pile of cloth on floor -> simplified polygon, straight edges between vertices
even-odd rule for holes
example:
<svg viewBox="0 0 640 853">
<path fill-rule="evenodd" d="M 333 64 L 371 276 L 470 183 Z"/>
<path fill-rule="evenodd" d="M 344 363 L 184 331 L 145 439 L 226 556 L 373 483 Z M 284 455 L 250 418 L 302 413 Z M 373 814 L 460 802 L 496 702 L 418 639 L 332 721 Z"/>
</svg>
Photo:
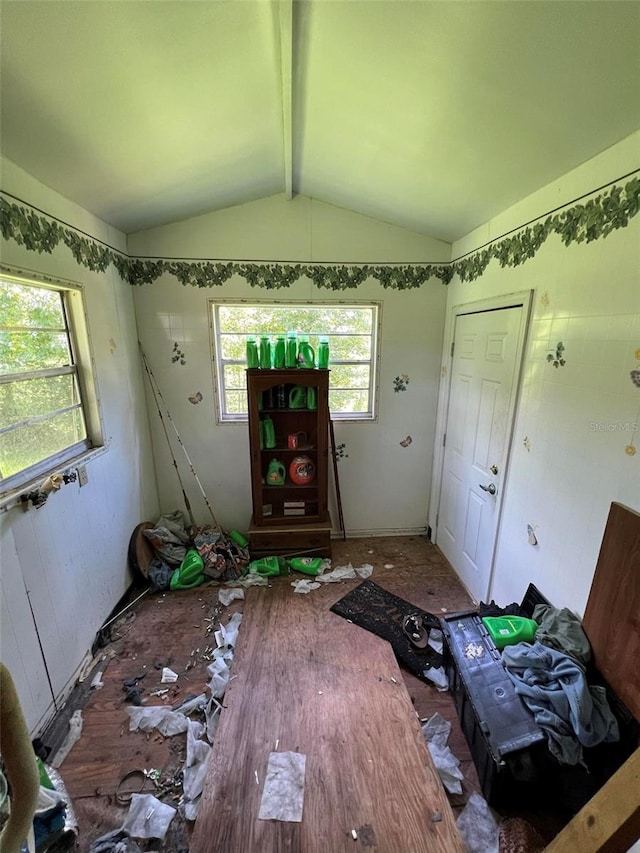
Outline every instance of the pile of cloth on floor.
<svg viewBox="0 0 640 853">
<path fill-rule="evenodd" d="M 532 713 L 536 722 L 547 736 L 550 753 L 562 764 L 574 765 L 583 763 L 583 747 L 590 748 L 602 743 L 618 741 L 620 736 L 618 723 L 610 708 L 604 686 L 588 683 L 592 655 L 589 641 L 578 618 L 567 608 L 558 609 L 546 604 L 536 604 L 532 617 L 538 625 L 533 642 L 522 642 L 506 646 L 502 652 L 502 662 L 518 694 Z M 499 610 L 493 603 L 480 607 L 480 615 L 495 614 Z M 511 605 L 499 612 L 517 615 L 517 605 Z"/>
<path fill-rule="evenodd" d="M 154 527 L 142 531 L 153 548 L 155 555 L 149 566 L 148 576 L 155 590 L 174 588 L 188 588 L 206 580 L 228 581 L 237 579 L 246 573 L 250 558 L 249 551 L 221 529 L 208 525 L 192 525 L 186 528 L 183 513 L 179 510 L 160 516 Z M 192 557 L 194 551 L 198 558 L 192 563 L 197 565 L 192 577 L 184 578 L 182 585 L 176 585 L 176 572 L 183 566 L 188 555 Z"/>
</svg>

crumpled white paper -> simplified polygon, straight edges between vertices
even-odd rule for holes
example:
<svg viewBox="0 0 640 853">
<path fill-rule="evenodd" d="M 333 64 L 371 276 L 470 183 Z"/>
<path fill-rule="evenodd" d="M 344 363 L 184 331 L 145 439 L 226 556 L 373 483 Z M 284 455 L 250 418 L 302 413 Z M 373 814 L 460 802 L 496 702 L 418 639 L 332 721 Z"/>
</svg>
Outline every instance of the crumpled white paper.
<svg viewBox="0 0 640 853">
<path fill-rule="evenodd" d="M 58 769 L 64 761 L 74 745 L 80 738 L 83 726 L 82 710 L 76 710 L 72 715 L 69 722 L 69 730 L 63 742 L 54 756 L 51 760 L 51 764 L 54 768 Z"/>
<path fill-rule="evenodd" d="M 240 587 L 248 588 L 252 586 L 267 586 L 269 581 L 267 577 L 254 573 L 250 573 L 245 576 L 234 581 L 224 584 L 229 588 Z"/>
<path fill-rule="evenodd" d="M 457 820 L 457 827 L 469 853 L 499 853 L 499 827 L 487 803 L 480 795 L 473 793 L 469 798 L 467 804 Z"/>
<path fill-rule="evenodd" d="M 126 832 L 133 838 L 153 838 L 164 839 L 170 823 L 176 813 L 176 809 L 163 803 L 151 794 L 132 794 L 130 808 L 122 828 Z"/>
<path fill-rule="evenodd" d="M 301 822 L 302 818 L 304 795 L 304 784 L 306 755 L 294 752 L 272 752 L 269 756 L 266 776 L 258 818 L 264 820 L 271 819 L 292 822 Z"/>
<path fill-rule="evenodd" d="M 203 693 L 191 698 L 187 698 L 182 704 L 172 709 L 173 711 L 182 713 L 187 716 L 195 711 L 205 707 L 207 703 L 207 696 Z"/>
<path fill-rule="evenodd" d="M 239 629 L 242 619 L 242 613 L 239 612 L 234 614 L 226 625 L 220 624 L 220 628 L 219 632 L 215 632 L 216 640 L 218 641 L 218 634 L 222 638 L 222 642 L 217 642 L 219 646 L 235 647 Z"/>
<path fill-rule="evenodd" d="M 443 634 L 442 630 L 436 628 L 429 629 L 428 646 L 440 654 L 444 653 L 443 652 Z"/>
<path fill-rule="evenodd" d="M 212 747 L 201 738 L 205 731 L 205 727 L 202 723 L 189 720 L 187 734 L 187 749 L 183 772 L 184 813 L 187 820 L 192 821 L 196 819 L 199 803 L 199 799 L 203 789 Z"/>
<path fill-rule="evenodd" d="M 305 594 L 319 588 L 321 584 L 315 581 L 306 578 L 291 582 L 291 586 L 294 588 L 294 593 L 298 593 Z"/>
<path fill-rule="evenodd" d="M 162 672 L 161 683 L 172 683 L 178 680 L 179 676 L 177 673 L 168 667 L 163 667 Z"/>
<path fill-rule="evenodd" d="M 356 573 L 351 563 L 346 565 L 337 567 L 331 571 L 317 576 L 318 580 L 325 583 L 338 582 L 344 580 L 356 578 Z"/>
<path fill-rule="evenodd" d="M 218 594 L 219 601 L 223 606 L 227 606 L 234 600 L 242 600 L 245 596 L 244 589 L 240 588 L 220 588 Z"/>
<path fill-rule="evenodd" d="M 440 748 L 447 746 L 448 739 L 451 729 L 451 722 L 446 720 L 438 711 L 431 716 L 427 722 L 422 725 L 422 731 L 428 743 L 432 743 Z"/>
<path fill-rule="evenodd" d="M 431 755 L 441 780 L 446 789 L 449 793 L 458 794 L 462 793 L 461 781 L 464 777 L 460 767 L 460 762 L 453 754 L 447 743 L 451 728 L 451 723 L 444 719 L 437 711 L 421 728 L 427 742 Z"/>
<path fill-rule="evenodd" d="M 188 727 L 188 721 L 185 715 L 179 711 L 173 711 L 165 706 L 135 706 L 125 708 L 130 717 L 130 731 L 140 730 L 146 732 L 150 732 L 156 729 L 165 736 L 169 737 L 186 731 Z"/>
<path fill-rule="evenodd" d="M 242 613 L 235 613 L 226 626 L 222 625 L 215 635 L 218 647 L 212 654 L 213 660 L 208 669 L 211 679 L 208 686 L 214 699 L 220 699 L 225 693 L 230 677 L 230 668 L 233 657 L 234 647 L 237 641 L 238 630 L 242 619 Z"/>
<path fill-rule="evenodd" d="M 338 582 L 349 579 L 353 579 L 357 576 L 364 578 L 370 577 L 373 571 L 373 566 L 369 564 L 364 564 L 359 567 L 353 567 L 350 562 L 346 565 L 337 567 L 331 571 L 317 576 L 317 580 L 325 583 Z"/>
<path fill-rule="evenodd" d="M 431 667 L 423 669 L 423 676 L 429 680 L 435 685 L 439 692 L 443 692 L 449 690 L 449 680 L 443 667 L 435 668 Z"/>
</svg>

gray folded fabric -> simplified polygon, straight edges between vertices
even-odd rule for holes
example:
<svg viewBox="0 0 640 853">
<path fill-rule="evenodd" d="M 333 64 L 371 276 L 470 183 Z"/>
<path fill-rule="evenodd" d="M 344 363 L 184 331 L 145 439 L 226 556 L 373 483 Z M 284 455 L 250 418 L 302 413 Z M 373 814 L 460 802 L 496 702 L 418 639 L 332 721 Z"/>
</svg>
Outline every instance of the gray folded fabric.
<svg viewBox="0 0 640 853">
<path fill-rule="evenodd" d="M 541 625 L 536 632 L 535 639 L 540 642 L 572 657 L 585 667 L 591 659 L 591 650 L 589 641 L 581 625 L 580 619 L 567 608 L 558 609 L 546 604 L 537 604 L 532 617 Z"/>
<path fill-rule="evenodd" d="M 582 747 L 591 747 L 603 742 L 619 741 L 618 724 L 609 707 L 604 688 L 587 684 L 583 668 L 572 658 L 539 642 L 533 644 L 523 643 L 505 647 L 502 657 L 504 666 L 516 690 L 533 714 L 536 722 L 546 732 L 550 751 L 560 762 L 573 765 L 582 761 Z"/>
</svg>

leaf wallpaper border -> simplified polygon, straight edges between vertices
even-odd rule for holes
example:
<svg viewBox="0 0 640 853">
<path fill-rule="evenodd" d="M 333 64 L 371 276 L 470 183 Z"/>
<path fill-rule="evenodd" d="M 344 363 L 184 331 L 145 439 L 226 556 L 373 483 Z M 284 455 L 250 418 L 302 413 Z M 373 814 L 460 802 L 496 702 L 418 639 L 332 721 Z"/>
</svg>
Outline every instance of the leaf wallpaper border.
<svg viewBox="0 0 640 853">
<path fill-rule="evenodd" d="M 435 264 L 389 264 L 253 262 L 152 259 L 130 256 L 32 207 L 0 189 L 0 230 L 4 238 L 25 246 L 29 251 L 51 254 L 58 245 L 66 245 L 78 264 L 92 271 L 103 272 L 112 264 L 124 280 L 135 286 L 153 283 L 164 274 L 172 274 L 182 285 L 203 288 L 223 286 L 233 275 L 238 275 L 253 287 L 275 290 L 289 287 L 304 276 L 320 289 L 343 291 L 356 288 L 368 278 L 376 279 L 384 289 L 403 290 L 416 289 L 432 279 L 447 285 L 456 274 L 464 282 L 474 281 L 482 275 L 491 261 L 495 260 L 503 267 L 516 267 L 532 258 L 552 234 L 558 235 L 565 246 L 604 238 L 614 231 L 625 227 L 640 211 L 640 178 L 636 175 L 622 186 L 616 184 L 583 203 L 576 203 L 525 226 L 457 260 Z"/>
</svg>

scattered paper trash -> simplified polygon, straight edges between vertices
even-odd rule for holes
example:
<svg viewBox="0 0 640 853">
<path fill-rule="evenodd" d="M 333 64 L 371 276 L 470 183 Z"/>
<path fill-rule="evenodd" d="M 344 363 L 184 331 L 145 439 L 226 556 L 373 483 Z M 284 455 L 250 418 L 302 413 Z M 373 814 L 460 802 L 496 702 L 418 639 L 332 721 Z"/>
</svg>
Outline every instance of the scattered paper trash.
<svg viewBox="0 0 640 853">
<path fill-rule="evenodd" d="M 130 717 L 129 731 L 140 730 L 146 732 L 150 732 L 156 729 L 165 736 L 170 737 L 188 730 L 188 721 L 184 714 L 163 706 L 154 706 L 146 707 L 134 706 L 125 709 Z"/>
<path fill-rule="evenodd" d="M 373 572 L 373 566 L 366 563 L 359 567 L 355 567 L 355 570 L 358 575 L 364 579 L 370 577 Z"/>
<path fill-rule="evenodd" d="M 82 710 L 76 710 L 72 715 L 69 722 L 69 729 L 68 733 L 60 747 L 51 761 L 51 765 L 57 769 L 59 768 L 75 744 L 79 739 L 81 735 L 83 725 Z"/>
<path fill-rule="evenodd" d="M 338 582 L 348 579 L 352 579 L 356 577 L 356 574 L 351 562 L 345 566 L 341 566 L 337 567 L 331 571 L 317 576 L 318 580 L 325 583 Z"/>
<path fill-rule="evenodd" d="M 456 794 L 462 793 L 461 781 L 464 777 L 460 767 L 460 762 L 453 754 L 447 743 L 451 728 L 451 724 L 437 712 L 421 727 L 431 755 L 443 785 L 449 793 Z"/>
<path fill-rule="evenodd" d="M 321 584 L 315 581 L 312 581 L 308 579 L 301 579 L 291 583 L 291 585 L 294 589 L 294 593 L 298 593 L 305 594 L 319 588 Z"/>
<path fill-rule="evenodd" d="M 434 668 L 433 666 L 429 668 L 425 668 L 423 672 L 423 676 L 434 684 L 439 692 L 443 692 L 449 690 L 449 683 L 448 678 L 443 667 Z"/>
<path fill-rule="evenodd" d="M 162 802 L 150 794 L 137 794 L 132 794 L 130 808 L 122 828 L 127 833 L 134 838 L 153 838 L 164 839 L 170 823 L 176 813 L 176 809 Z"/>
<path fill-rule="evenodd" d="M 103 671 L 101 670 L 96 673 L 93 678 L 90 684 L 90 689 L 100 689 L 104 686 L 104 682 L 102 681 Z"/>
<path fill-rule="evenodd" d="M 429 632 L 428 645 L 430 647 L 439 654 L 443 654 L 443 634 L 441 630 L 436 628 L 431 628 Z"/>
<path fill-rule="evenodd" d="M 390 569 L 394 568 L 394 564 L 388 563 L 383 565 L 385 569 Z"/>
<path fill-rule="evenodd" d="M 436 712 L 426 721 L 422 727 L 423 733 L 427 742 L 432 743 L 441 748 L 446 747 L 451 730 L 451 722 L 445 719 L 440 713 Z"/>
<path fill-rule="evenodd" d="M 304 795 L 304 784 L 306 756 L 295 752 L 272 752 L 269 756 L 266 776 L 258 818 L 262 820 L 276 820 L 292 822 L 301 822 L 302 818 Z"/>
<path fill-rule="evenodd" d="M 161 683 L 172 683 L 178 680 L 179 675 L 168 667 L 163 667 L 162 672 Z"/>
<path fill-rule="evenodd" d="M 196 818 L 201 794 L 204 786 L 209 758 L 211 753 L 211 746 L 201 739 L 206 727 L 201 723 L 194 721 L 189 721 L 187 733 L 187 751 L 183 771 L 184 813 L 186 820 L 193 822 Z"/>
<path fill-rule="evenodd" d="M 220 624 L 220 631 L 215 633 L 216 639 L 217 641 L 219 633 L 223 642 L 218 644 L 219 646 L 224 645 L 228 647 L 235 647 L 237 641 L 237 637 L 240 624 L 242 620 L 242 613 L 239 612 L 234 614 L 227 624 L 227 625 Z"/>
<path fill-rule="evenodd" d="M 129 836 L 122 828 L 118 828 L 94 840 L 90 848 L 90 853 L 141 853 L 141 849 Z"/>
<path fill-rule="evenodd" d="M 467 804 L 457 820 L 457 827 L 469 853 L 499 853 L 499 827 L 487 803 L 480 795 L 473 793 L 469 798 Z"/>
<path fill-rule="evenodd" d="M 234 600 L 242 600 L 245 596 L 244 589 L 240 588 L 235 588 L 220 588 L 218 594 L 218 599 L 223 606 L 227 606 Z"/>
<path fill-rule="evenodd" d="M 238 586 L 246 588 L 253 586 L 268 586 L 268 578 L 262 575 L 258 575 L 257 573 L 249 573 L 249 574 L 225 585 L 229 587 L 236 587 Z"/>
</svg>

